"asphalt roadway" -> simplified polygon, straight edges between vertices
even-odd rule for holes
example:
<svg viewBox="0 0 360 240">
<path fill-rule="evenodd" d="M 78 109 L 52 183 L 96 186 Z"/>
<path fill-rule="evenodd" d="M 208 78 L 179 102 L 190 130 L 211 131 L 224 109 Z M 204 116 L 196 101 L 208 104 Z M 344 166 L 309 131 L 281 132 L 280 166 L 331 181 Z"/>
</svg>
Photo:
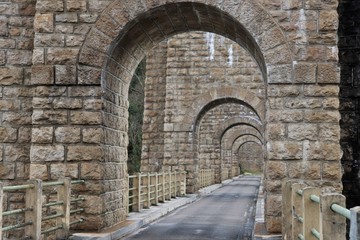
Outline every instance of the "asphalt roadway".
<svg viewBox="0 0 360 240">
<path fill-rule="evenodd" d="M 143 228 L 124 239 L 131 240 L 137 240 L 141 239 L 148 240 L 203 240 L 207 239 L 216 240 L 250 240 L 253 228 L 255 213 L 257 193 L 260 183 L 260 177 L 254 176 L 243 176 L 228 184 L 201 198 L 197 201 L 178 209 L 170 214 Z"/>
</svg>

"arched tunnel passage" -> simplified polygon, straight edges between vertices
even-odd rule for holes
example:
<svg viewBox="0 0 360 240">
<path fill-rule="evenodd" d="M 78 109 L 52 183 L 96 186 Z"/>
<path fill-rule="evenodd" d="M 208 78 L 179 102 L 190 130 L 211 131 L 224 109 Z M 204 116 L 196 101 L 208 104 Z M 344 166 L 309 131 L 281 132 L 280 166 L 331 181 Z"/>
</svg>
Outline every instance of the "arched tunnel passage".
<svg viewBox="0 0 360 240">
<path fill-rule="evenodd" d="M 272 2 L 265 0 L 224 1 L 220 0 L 85 0 L 73 1 L 25 0 L 7 0 L 0 3 L 1 40 L 0 61 L 0 175 L 5 184 L 25 183 L 29 178 L 56 181 L 61 178 L 84 179 L 85 183 L 75 190 L 87 200 L 82 215 L 92 224 L 78 224 L 79 228 L 97 231 L 115 225 L 125 219 L 128 201 L 127 192 L 129 188 L 126 162 L 128 136 L 128 91 L 130 82 L 138 62 L 153 50 L 160 55 L 164 53 L 160 40 L 165 39 L 169 45 L 176 45 L 176 38 L 185 44 L 187 35 L 205 42 L 204 53 L 216 52 L 213 44 L 219 39 L 215 33 L 233 40 L 224 51 L 223 62 L 229 65 L 236 59 L 232 51 L 241 46 L 254 61 L 260 75 L 251 79 L 255 84 L 247 87 L 230 84 L 229 78 L 208 77 L 215 84 L 201 100 L 186 104 L 192 111 L 177 111 L 175 107 L 163 115 L 155 94 L 151 106 L 163 121 L 164 147 L 159 147 L 156 153 L 148 157 L 149 162 L 156 162 L 159 153 L 164 157 L 167 170 L 185 169 L 188 173 L 188 187 L 196 190 L 196 166 L 193 161 L 192 128 L 196 114 L 185 115 L 200 110 L 194 105 L 204 102 L 204 106 L 212 99 L 234 97 L 236 92 L 259 90 L 261 102 L 252 104 L 248 96 L 239 99 L 255 108 L 264 124 L 265 154 L 266 228 L 275 232 L 281 230 L 281 211 L 278 207 L 282 201 L 282 180 L 295 179 L 333 191 L 342 191 L 352 195 L 351 200 L 357 199 L 357 182 L 356 122 L 358 101 L 350 96 L 358 90 L 357 62 L 354 30 L 357 26 L 356 13 L 355 1 L 297 1 L 285 0 Z M 217 66 L 219 58 L 210 54 L 209 60 L 214 60 L 206 67 L 220 72 L 226 69 Z M 202 86 L 203 82 L 193 79 L 180 87 L 187 90 L 192 85 Z M 18 205 L 17 198 L 5 198 L 8 207 Z M 186 54 L 185 51 L 171 49 L 168 54 Z M 247 72 L 242 67 L 229 72 L 236 74 Z M 155 142 L 156 136 L 148 133 L 147 140 Z M 180 98 L 186 98 L 186 93 L 173 91 Z M 187 43 L 183 47 L 192 50 L 195 45 Z M 259 89 L 254 85 L 260 82 L 265 86 Z M 148 83 L 147 87 L 156 88 L 157 84 Z M 151 123 L 157 117 L 151 116 L 147 121 Z M 177 84 L 174 78 L 168 88 Z M 344 172 L 340 166 L 343 155 Z M 344 173 L 344 186 L 343 190 L 341 178 Z M 341 66 L 341 78 L 339 74 L 339 57 Z M 195 29 L 204 33 L 193 33 Z M 340 110 L 342 115 L 340 132 Z"/>
<path fill-rule="evenodd" d="M 137 2 L 139 6 L 135 8 L 123 5 L 116 1 L 111 4 L 100 16 L 86 38 L 79 55 L 78 73 L 81 73 L 85 67 L 89 69 L 103 69 L 101 84 L 103 95 L 104 111 L 102 115 L 105 137 L 103 146 L 106 165 L 98 164 L 99 168 L 105 167 L 104 173 L 116 168 L 119 173 L 119 182 L 126 182 L 126 167 L 123 162 L 119 162 L 112 156 L 117 155 L 126 156 L 126 131 L 127 121 L 126 117 L 127 99 L 126 93 L 130 79 L 138 63 L 148 51 L 163 39 L 178 33 L 194 30 L 210 31 L 227 37 L 244 47 L 257 62 L 267 88 L 271 83 L 271 91 L 264 91 L 272 98 L 285 98 L 281 88 L 277 84 L 290 84 L 296 81 L 293 72 L 295 55 L 290 50 L 288 40 L 277 22 L 256 1 L 244 1 L 234 4 L 215 1 L 207 2 L 199 0 L 195 2 L 181 2 L 166 4 L 145 1 Z M 277 138 L 277 133 L 268 131 L 270 136 L 266 138 L 268 149 L 266 159 L 270 160 L 266 166 L 280 164 L 299 157 L 303 147 L 293 142 L 287 144 L 287 140 L 291 138 L 286 130 L 282 138 Z M 288 124 L 289 118 L 297 118 L 296 114 L 302 110 L 266 108 L 264 106 L 264 116 L 267 121 L 266 129 L 271 124 Z M 280 223 L 279 211 L 265 213 L 271 224 L 272 231 L 278 231 L 277 227 Z M 332 144 L 333 149 L 338 149 L 336 143 L 324 143 L 316 139 L 319 143 L 309 144 L 308 148 L 318 148 L 327 144 Z M 268 194 L 279 203 L 279 191 L 272 191 Z M 111 175 L 103 174 L 101 178 L 105 185 L 110 179 Z M 172 161 L 171 166 L 175 166 L 181 159 L 172 160 L 169 157 L 168 161 Z M 282 154 L 284 150 L 294 150 L 291 155 Z M 338 150 L 328 158 L 337 158 Z M 183 134 L 183 139 L 188 139 L 191 133 Z M 122 191 L 120 187 L 105 191 Z M 291 94 L 287 96 L 294 99 L 300 96 Z M 173 129 L 174 125 L 168 124 L 165 129 Z M 111 139 L 119 139 L 123 140 L 115 142 Z M 267 37 L 275 41 L 266 41 Z M 285 170 L 285 177 L 290 177 Z M 336 115 L 331 121 L 336 120 Z M 334 161 L 334 166 L 339 163 Z M 311 97 L 316 93 L 310 93 Z M 311 110 L 307 114 L 312 114 Z M 293 165 L 290 163 L 285 166 Z"/>
</svg>

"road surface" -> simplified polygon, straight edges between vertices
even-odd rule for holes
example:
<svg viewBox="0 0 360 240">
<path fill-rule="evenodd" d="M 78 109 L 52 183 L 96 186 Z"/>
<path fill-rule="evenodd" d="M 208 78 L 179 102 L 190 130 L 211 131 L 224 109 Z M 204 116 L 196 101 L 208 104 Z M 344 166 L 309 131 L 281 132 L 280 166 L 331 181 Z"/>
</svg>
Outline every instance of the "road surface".
<svg viewBox="0 0 360 240">
<path fill-rule="evenodd" d="M 244 176 L 218 189 L 210 194 L 191 204 L 185 206 L 179 209 L 151 224 L 124 239 L 131 240 L 203 240 L 207 239 L 216 240 L 246 240 L 251 239 L 251 234 L 253 227 L 257 194 L 260 181 L 260 177 L 254 176 Z"/>
</svg>

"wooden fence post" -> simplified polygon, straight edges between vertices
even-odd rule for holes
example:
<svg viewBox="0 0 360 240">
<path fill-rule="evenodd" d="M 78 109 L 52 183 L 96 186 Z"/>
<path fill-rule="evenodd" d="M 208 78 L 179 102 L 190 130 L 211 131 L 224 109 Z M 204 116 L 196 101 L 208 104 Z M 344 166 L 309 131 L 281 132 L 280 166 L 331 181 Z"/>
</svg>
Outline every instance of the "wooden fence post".
<svg viewBox="0 0 360 240">
<path fill-rule="evenodd" d="M 137 173 L 135 177 L 133 179 L 133 188 L 136 188 L 133 191 L 133 196 L 134 194 L 133 200 L 134 204 L 132 206 L 133 209 L 131 210 L 139 212 L 141 209 L 141 173 Z"/>
<path fill-rule="evenodd" d="M 183 177 L 182 192 L 181 193 L 183 197 L 186 193 L 186 172 L 183 172 Z"/>
<path fill-rule="evenodd" d="M 162 202 L 165 202 L 166 196 L 166 179 L 165 172 L 162 172 L 161 176 L 162 174 Z"/>
<path fill-rule="evenodd" d="M 158 205 L 159 201 L 159 196 L 158 191 L 159 193 L 159 186 L 158 188 L 159 183 L 158 178 L 158 173 L 155 173 L 155 199 L 154 204 L 157 205 Z"/>
<path fill-rule="evenodd" d="M 291 222 L 292 216 L 292 190 L 291 192 L 292 184 L 296 182 L 293 180 L 284 180 L 282 183 L 282 236 L 283 240 L 292 240 L 291 235 L 292 237 L 292 225 L 291 227 L 292 220 Z"/>
<path fill-rule="evenodd" d="M 315 195 L 319 197 L 322 191 L 318 188 L 311 187 L 307 187 L 303 189 L 303 205 L 304 213 L 303 217 L 304 221 L 303 228 L 304 238 L 307 240 L 317 240 L 317 238 L 310 232 L 313 228 L 317 230 L 319 233 L 320 229 L 320 221 L 321 215 L 320 208 L 320 204 L 312 201 L 310 198 L 311 195 Z"/>
<path fill-rule="evenodd" d="M 297 191 L 302 189 L 307 185 L 299 183 L 296 183 L 292 185 L 292 207 L 293 211 L 292 216 L 292 233 L 293 239 L 297 239 L 299 235 L 299 234 L 304 235 L 303 232 L 303 224 L 301 220 L 302 218 L 303 220 L 303 205 L 302 196 L 298 195 Z"/>
<path fill-rule="evenodd" d="M 171 200 L 172 194 L 172 178 L 171 174 L 172 176 L 171 171 L 169 171 L 168 175 L 169 173 L 169 182 L 168 180 L 169 184 L 169 200 Z"/>
<path fill-rule="evenodd" d="M 346 218 L 338 214 L 331 210 L 331 204 L 335 203 L 341 206 L 345 207 L 345 199 L 344 195 L 331 193 L 332 194 L 324 194 L 320 196 L 320 203 L 322 215 L 321 232 L 320 230 L 321 236 L 321 240 L 335 239 L 338 240 L 345 240 L 346 234 Z"/>
<path fill-rule="evenodd" d="M 360 239 L 360 206 L 358 206 L 350 209 L 350 240 L 356 240 Z"/>
<path fill-rule="evenodd" d="M 177 196 L 177 186 L 178 188 L 177 179 L 177 173 L 175 170 L 174 175 L 174 198 L 178 197 Z"/>
<path fill-rule="evenodd" d="M 59 239 L 66 239 L 69 237 L 70 227 L 70 213 L 71 193 L 71 182 L 69 178 L 65 178 L 64 180 L 63 178 L 64 185 L 61 185 L 57 187 L 57 201 L 63 201 L 64 205 L 58 206 L 58 213 L 64 213 L 63 217 L 57 218 L 57 225 L 62 225 L 63 228 L 58 230 L 56 233 L 56 238 Z"/>
<path fill-rule="evenodd" d="M 143 185 L 145 186 L 146 190 L 146 201 L 144 201 L 144 208 L 150 208 L 151 204 L 150 187 L 150 175 L 148 172 L 145 177 L 145 180 Z"/>
<path fill-rule="evenodd" d="M 30 180 L 29 183 L 34 185 L 34 188 L 27 189 L 26 191 L 26 195 L 25 200 L 27 209 L 28 208 L 32 208 L 32 211 L 26 211 L 25 214 L 25 222 L 32 222 L 32 225 L 29 225 L 25 227 L 25 235 L 30 236 L 34 239 L 41 239 L 41 230 L 42 208 L 42 181 L 40 180 Z"/>
</svg>

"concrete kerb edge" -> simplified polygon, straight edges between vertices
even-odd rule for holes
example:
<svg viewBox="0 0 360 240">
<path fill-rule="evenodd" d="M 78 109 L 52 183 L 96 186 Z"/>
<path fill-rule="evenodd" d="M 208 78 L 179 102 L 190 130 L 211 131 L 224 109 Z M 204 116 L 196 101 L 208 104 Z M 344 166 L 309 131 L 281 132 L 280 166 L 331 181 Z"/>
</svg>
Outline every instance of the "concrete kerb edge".
<svg viewBox="0 0 360 240">
<path fill-rule="evenodd" d="M 255 240 L 282 240 L 282 235 L 280 234 L 268 234 L 266 231 L 265 223 L 264 210 L 264 196 L 263 183 L 263 179 L 261 179 L 260 185 L 258 191 L 257 201 L 256 206 L 255 221 L 252 235 L 252 239 Z"/>
<path fill-rule="evenodd" d="M 198 200 L 202 197 L 207 195 L 219 188 L 230 183 L 241 176 L 226 180 L 219 184 L 215 184 L 208 187 L 202 189 L 196 194 L 191 194 L 184 197 L 180 197 L 174 200 L 166 202 L 157 206 L 151 207 L 150 209 L 146 209 L 139 213 L 130 213 L 127 219 L 133 223 L 126 226 L 107 233 L 75 233 L 68 239 L 75 240 L 117 240 L 122 238 L 130 234 L 135 232 L 141 228 L 155 221 L 171 212 L 181 207 Z"/>
</svg>

